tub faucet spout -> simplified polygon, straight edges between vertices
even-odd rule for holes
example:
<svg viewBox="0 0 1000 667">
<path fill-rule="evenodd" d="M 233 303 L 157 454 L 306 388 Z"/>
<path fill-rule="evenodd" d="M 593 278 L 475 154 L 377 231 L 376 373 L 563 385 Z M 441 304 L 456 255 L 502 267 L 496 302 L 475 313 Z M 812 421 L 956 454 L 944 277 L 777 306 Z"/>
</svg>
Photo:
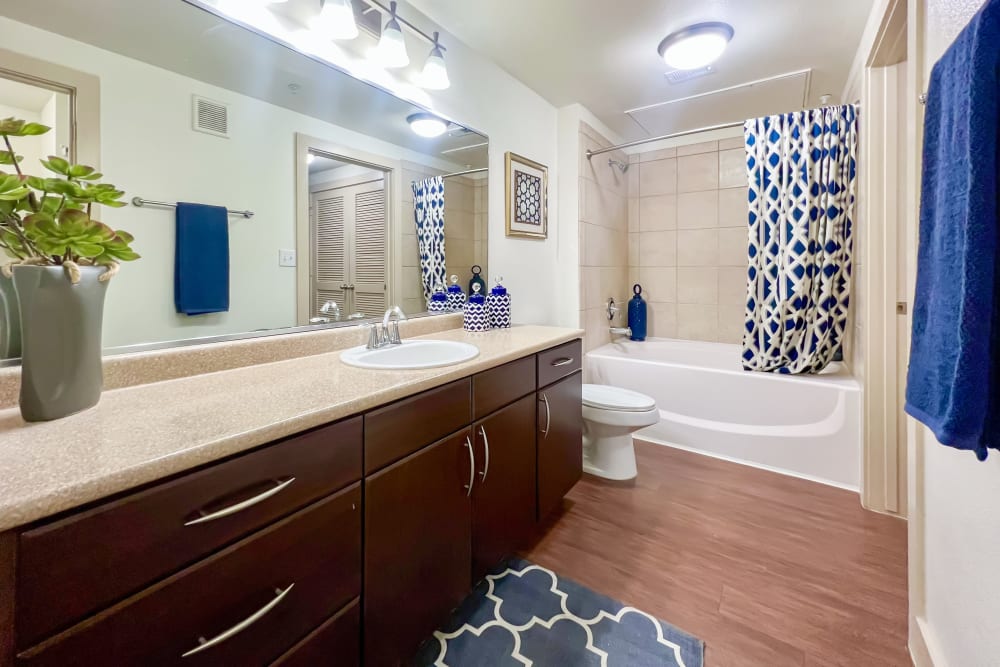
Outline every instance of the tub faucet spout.
<svg viewBox="0 0 1000 667">
<path fill-rule="evenodd" d="M 619 328 L 621 327 L 610 327 L 610 332 L 613 336 L 617 335 L 622 336 L 626 336 L 631 337 L 632 333 L 630 327 Z"/>
</svg>

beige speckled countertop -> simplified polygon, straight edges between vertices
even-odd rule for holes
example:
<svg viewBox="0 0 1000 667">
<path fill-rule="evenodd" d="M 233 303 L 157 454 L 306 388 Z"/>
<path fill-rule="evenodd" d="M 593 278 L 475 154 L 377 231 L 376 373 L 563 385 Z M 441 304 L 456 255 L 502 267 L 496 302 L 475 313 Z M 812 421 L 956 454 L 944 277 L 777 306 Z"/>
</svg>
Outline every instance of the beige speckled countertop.
<svg viewBox="0 0 1000 667">
<path fill-rule="evenodd" d="M 511 329 L 472 334 L 456 329 L 420 337 L 467 341 L 479 346 L 480 354 L 473 360 L 449 367 L 406 371 L 383 371 L 359 369 L 342 364 L 339 351 L 108 391 L 96 408 L 54 422 L 25 424 L 16 408 L 0 410 L 0 531 L 10 529 L 228 456 L 310 428 L 322 425 L 475 373 L 582 336 L 582 330 L 521 325 Z"/>
</svg>

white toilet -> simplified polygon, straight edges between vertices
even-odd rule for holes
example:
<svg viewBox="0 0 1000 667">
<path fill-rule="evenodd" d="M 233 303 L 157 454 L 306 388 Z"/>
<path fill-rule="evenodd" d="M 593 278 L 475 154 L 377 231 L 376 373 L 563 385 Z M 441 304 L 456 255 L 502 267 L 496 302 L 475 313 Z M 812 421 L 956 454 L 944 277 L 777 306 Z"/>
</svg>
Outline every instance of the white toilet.
<svg viewBox="0 0 1000 667">
<path fill-rule="evenodd" d="M 596 476 L 614 480 L 629 480 L 635 478 L 637 473 L 632 433 L 642 428 L 656 424 L 659 420 L 659 412 L 653 398 L 637 392 L 607 385 L 583 384 L 583 411 L 584 431 L 583 442 L 585 471 Z"/>
</svg>

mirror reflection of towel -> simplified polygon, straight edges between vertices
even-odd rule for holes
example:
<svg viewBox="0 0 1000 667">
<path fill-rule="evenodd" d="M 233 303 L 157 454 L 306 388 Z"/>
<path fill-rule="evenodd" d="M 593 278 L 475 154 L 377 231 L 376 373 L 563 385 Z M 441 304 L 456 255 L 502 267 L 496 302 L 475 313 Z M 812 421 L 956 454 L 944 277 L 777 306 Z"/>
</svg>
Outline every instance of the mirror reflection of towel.
<svg viewBox="0 0 1000 667">
<path fill-rule="evenodd" d="M 194 315 L 229 311 L 229 275 L 230 271 L 228 213 L 226 208 L 181 202 L 176 207 L 176 237 L 174 279 L 175 306 L 178 313 Z"/>
</svg>

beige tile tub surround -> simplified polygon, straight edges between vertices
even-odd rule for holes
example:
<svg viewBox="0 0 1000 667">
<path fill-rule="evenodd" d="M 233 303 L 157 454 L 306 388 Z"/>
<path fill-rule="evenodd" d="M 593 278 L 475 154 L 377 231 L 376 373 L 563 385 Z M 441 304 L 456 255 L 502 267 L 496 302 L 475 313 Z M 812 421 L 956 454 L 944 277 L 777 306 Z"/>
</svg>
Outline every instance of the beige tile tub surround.
<svg viewBox="0 0 1000 667">
<path fill-rule="evenodd" d="M 379 371 L 354 368 L 341 363 L 338 351 L 106 392 L 98 406 L 59 421 L 25 425 L 15 408 L 0 411 L 0 531 L 7 530 L 249 449 L 408 396 L 580 337 L 583 331 L 555 327 L 523 326 L 473 335 L 458 329 L 432 334 L 436 338 L 469 342 L 479 347 L 480 355 L 471 361 L 444 368 L 407 371 Z"/>
<path fill-rule="evenodd" d="M 105 357 L 103 364 L 105 390 L 112 390 L 255 365 L 326 353 L 366 343 L 367 330 L 362 326 L 353 326 L 300 333 L 269 336 L 209 344 L 178 347 Z M 404 338 L 429 334 L 462 327 L 462 314 L 415 318 L 401 323 L 400 330 Z M 0 410 L 17 406 L 20 383 L 20 367 L 0 368 Z"/>
<path fill-rule="evenodd" d="M 640 215 L 628 198 L 629 182 L 640 178 L 641 172 L 635 164 L 625 173 L 608 165 L 608 157 L 628 163 L 628 156 L 617 151 L 586 160 L 586 150 L 610 146 L 611 142 L 586 123 L 581 123 L 579 133 L 581 152 L 579 187 L 580 197 L 579 212 L 581 278 L 580 283 L 580 325 L 586 332 L 584 343 L 585 352 L 611 341 L 606 310 L 607 300 L 612 297 L 622 306 L 630 296 L 628 277 L 629 256 L 633 253 L 629 232 L 632 219 Z M 660 205 L 661 216 L 650 212 L 644 216 L 650 229 L 667 230 L 677 226 L 673 216 L 676 207 L 672 200 L 672 193 L 663 192 L 660 198 L 650 198 L 649 205 Z M 621 316 L 613 325 L 626 326 L 625 318 Z M 666 179 L 672 183 L 673 175 L 667 175 Z"/>
<path fill-rule="evenodd" d="M 629 281 L 641 282 L 649 304 L 649 336 L 738 343 L 742 339 L 747 267 L 747 190 L 743 137 L 732 137 L 632 155 L 633 167 L 640 173 L 629 181 L 628 227 L 629 233 Z"/>
</svg>

